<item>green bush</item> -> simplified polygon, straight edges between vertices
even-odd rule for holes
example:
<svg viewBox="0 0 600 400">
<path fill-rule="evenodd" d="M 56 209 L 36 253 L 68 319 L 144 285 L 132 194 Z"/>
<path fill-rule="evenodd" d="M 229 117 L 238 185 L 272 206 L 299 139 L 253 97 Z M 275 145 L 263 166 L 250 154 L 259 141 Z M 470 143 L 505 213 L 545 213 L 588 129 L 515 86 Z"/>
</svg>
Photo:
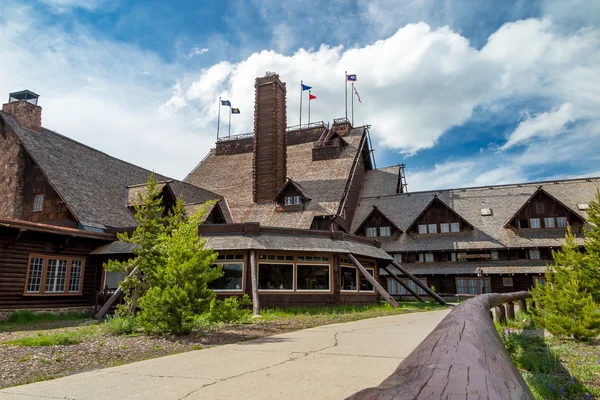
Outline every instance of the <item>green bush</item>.
<svg viewBox="0 0 600 400">
<path fill-rule="evenodd" d="M 236 296 L 229 297 L 223 300 L 214 300 L 209 313 L 207 317 L 208 321 L 213 322 L 236 323 L 248 321 L 252 313 L 250 309 L 252 303 L 248 295 L 244 294 L 241 298 Z"/>
<path fill-rule="evenodd" d="M 113 316 L 106 319 L 104 327 L 109 334 L 116 335 L 124 335 L 131 334 L 135 332 L 137 328 L 137 323 L 135 317 L 131 316 Z"/>
</svg>

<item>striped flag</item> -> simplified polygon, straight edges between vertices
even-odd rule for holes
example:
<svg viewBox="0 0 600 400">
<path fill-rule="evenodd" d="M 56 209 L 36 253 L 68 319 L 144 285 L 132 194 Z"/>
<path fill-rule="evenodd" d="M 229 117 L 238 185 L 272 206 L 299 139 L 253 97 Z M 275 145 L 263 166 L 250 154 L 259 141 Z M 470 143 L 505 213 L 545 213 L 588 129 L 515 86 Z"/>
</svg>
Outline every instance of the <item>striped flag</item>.
<svg viewBox="0 0 600 400">
<path fill-rule="evenodd" d="M 356 89 L 356 87 L 354 87 L 354 92 L 356 95 L 359 102 L 360 103 L 362 103 L 360 96 Z"/>
</svg>

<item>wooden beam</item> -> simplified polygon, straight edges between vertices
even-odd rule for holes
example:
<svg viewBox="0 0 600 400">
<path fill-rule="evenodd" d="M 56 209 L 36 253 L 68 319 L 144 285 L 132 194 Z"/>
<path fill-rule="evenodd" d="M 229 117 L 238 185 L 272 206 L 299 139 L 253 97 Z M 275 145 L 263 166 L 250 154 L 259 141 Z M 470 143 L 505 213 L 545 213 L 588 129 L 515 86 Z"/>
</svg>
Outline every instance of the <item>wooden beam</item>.
<svg viewBox="0 0 600 400">
<path fill-rule="evenodd" d="M 119 286 L 115 292 L 107 301 L 99 311 L 95 314 L 93 318 L 95 319 L 99 319 L 104 317 L 110 308 L 118 299 L 123 292 Z M 139 267 L 135 267 L 127 277 L 126 279 L 133 276 L 137 271 Z"/>
<path fill-rule="evenodd" d="M 389 294 L 379 283 L 375 278 L 368 273 L 368 272 L 352 254 L 347 254 L 349 259 L 359 270 L 366 279 L 370 282 L 372 286 L 374 286 L 378 293 L 394 308 L 398 307 L 397 303 Z"/>
<path fill-rule="evenodd" d="M 421 297 L 406 284 L 392 271 L 386 267 L 382 267 L 382 269 L 386 271 L 393 279 L 401 285 L 419 301 L 424 302 L 426 301 Z"/>
<path fill-rule="evenodd" d="M 424 284 L 407 270 L 395 261 L 391 261 L 391 265 L 395 267 L 407 277 L 413 281 L 418 286 L 425 291 L 428 295 L 432 297 L 442 305 L 447 305 L 446 301 L 436 293 L 430 289 L 427 285 Z"/>
<path fill-rule="evenodd" d="M 250 254 L 250 259 L 251 281 L 252 298 L 253 306 L 253 316 L 260 316 L 260 307 L 258 291 L 258 279 L 257 272 L 256 251 L 251 249 Z"/>
</svg>

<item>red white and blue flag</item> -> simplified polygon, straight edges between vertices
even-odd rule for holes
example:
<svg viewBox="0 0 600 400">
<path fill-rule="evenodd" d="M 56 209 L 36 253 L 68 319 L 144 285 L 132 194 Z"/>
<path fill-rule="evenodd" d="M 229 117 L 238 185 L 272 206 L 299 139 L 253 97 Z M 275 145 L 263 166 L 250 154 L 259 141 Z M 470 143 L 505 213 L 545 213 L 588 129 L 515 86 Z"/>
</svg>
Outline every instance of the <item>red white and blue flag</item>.
<svg viewBox="0 0 600 400">
<path fill-rule="evenodd" d="M 347 81 L 354 82 L 358 81 L 357 80 L 357 75 L 355 74 L 347 74 L 346 77 Z"/>
<path fill-rule="evenodd" d="M 362 103 L 360 96 L 355 87 L 354 88 L 354 92 L 356 95 L 359 102 L 360 103 Z"/>
</svg>

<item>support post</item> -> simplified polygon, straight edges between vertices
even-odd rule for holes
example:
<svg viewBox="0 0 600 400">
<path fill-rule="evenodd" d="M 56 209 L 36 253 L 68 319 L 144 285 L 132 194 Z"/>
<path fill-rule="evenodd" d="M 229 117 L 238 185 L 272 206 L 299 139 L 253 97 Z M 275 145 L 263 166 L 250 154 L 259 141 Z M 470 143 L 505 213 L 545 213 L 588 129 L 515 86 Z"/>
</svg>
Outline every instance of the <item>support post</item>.
<svg viewBox="0 0 600 400">
<path fill-rule="evenodd" d="M 419 301 L 421 302 L 425 302 L 425 300 L 400 279 L 395 273 L 386 267 L 382 267 L 382 269 L 388 273 L 391 277 L 408 291 L 412 295 Z"/>
<path fill-rule="evenodd" d="M 260 316 L 260 308 L 258 290 L 257 272 L 256 251 L 251 249 L 250 254 L 250 258 L 251 280 L 252 298 L 253 306 L 253 316 L 256 317 Z"/>
<path fill-rule="evenodd" d="M 515 310 L 514 303 L 510 302 L 505 305 L 506 309 L 506 315 L 507 319 L 513 320 L 515 317 Z"/>
<path fill-rule="evenodd" d="M 379 283 L 375 278 L 368 273 L 368 272 L 352 254 L 347 254 L 349 259 L 359 270 L 362 274 L 371 284 L 384 299 L 394 308 L 398 306 L 397 302 L 392 298 L 389 294 Z"/>
<path fill-rule="evenodd" d="M 506 310 L 503 304 L 501 304 L 496 307 L 495 308 L 495 312 L 497 321 L 502 324 L 505 324 L 506 322 Z"/>
<path fill-rule="evenodd" d="M 347 98 L 347 80 L 348 82 L 347 75 L 347 71 L 345 71 L 345 115 L 346 121 L 348 116 Z"/>
<path fill-rule="evenodd" d="M 229 118 L 228 129 L 229 127 L 228 138 L 232 137 L 231 136 L 231 122 L 232 108 L 230 107 L 229 116 Z"/>
<path fill-rule="evenodd" d="M 519 307 L 519 311 L 522 312 L 527 312 L 527 305 L 526 300 L 523 299 L 518 301 Z"/>
<path fill-rule="evenodd" d="M 443 305 L 447 305 L 446 301 L 436 293 L 430 289 L 427 285 L 424 284 L 407 270 L 395 261 L 391 261 L 391 265 L 392 265 L 402 273 L 414 282 L 418 286 L 422 289 L 430 296 L 436 300 L 439 304 Z"/>
<path fill-rule="evenodd" d="M 219 97 L 218 104 L 218 116 L 217 133 L 217 142 L 219 138 L 220 122 L 220 117 L 221 101 L 221 97 Z"/>
<path fill-rule="evenodd" d="M 351 99 L 352 97 L 351 104 L 351 124 L 353 128 L 354 126 L 354 82 L 352 82 L 351 87 Z"/>
<path fill-rule="evenodd" d="M 299 123 L 299 127 L 301 130 L 301 126 L 302 110 L 302 106 L 303 88 L 303 82 L 301 79 L 301 87 L 300 104 L 300 112 Z"/>
</svg>

